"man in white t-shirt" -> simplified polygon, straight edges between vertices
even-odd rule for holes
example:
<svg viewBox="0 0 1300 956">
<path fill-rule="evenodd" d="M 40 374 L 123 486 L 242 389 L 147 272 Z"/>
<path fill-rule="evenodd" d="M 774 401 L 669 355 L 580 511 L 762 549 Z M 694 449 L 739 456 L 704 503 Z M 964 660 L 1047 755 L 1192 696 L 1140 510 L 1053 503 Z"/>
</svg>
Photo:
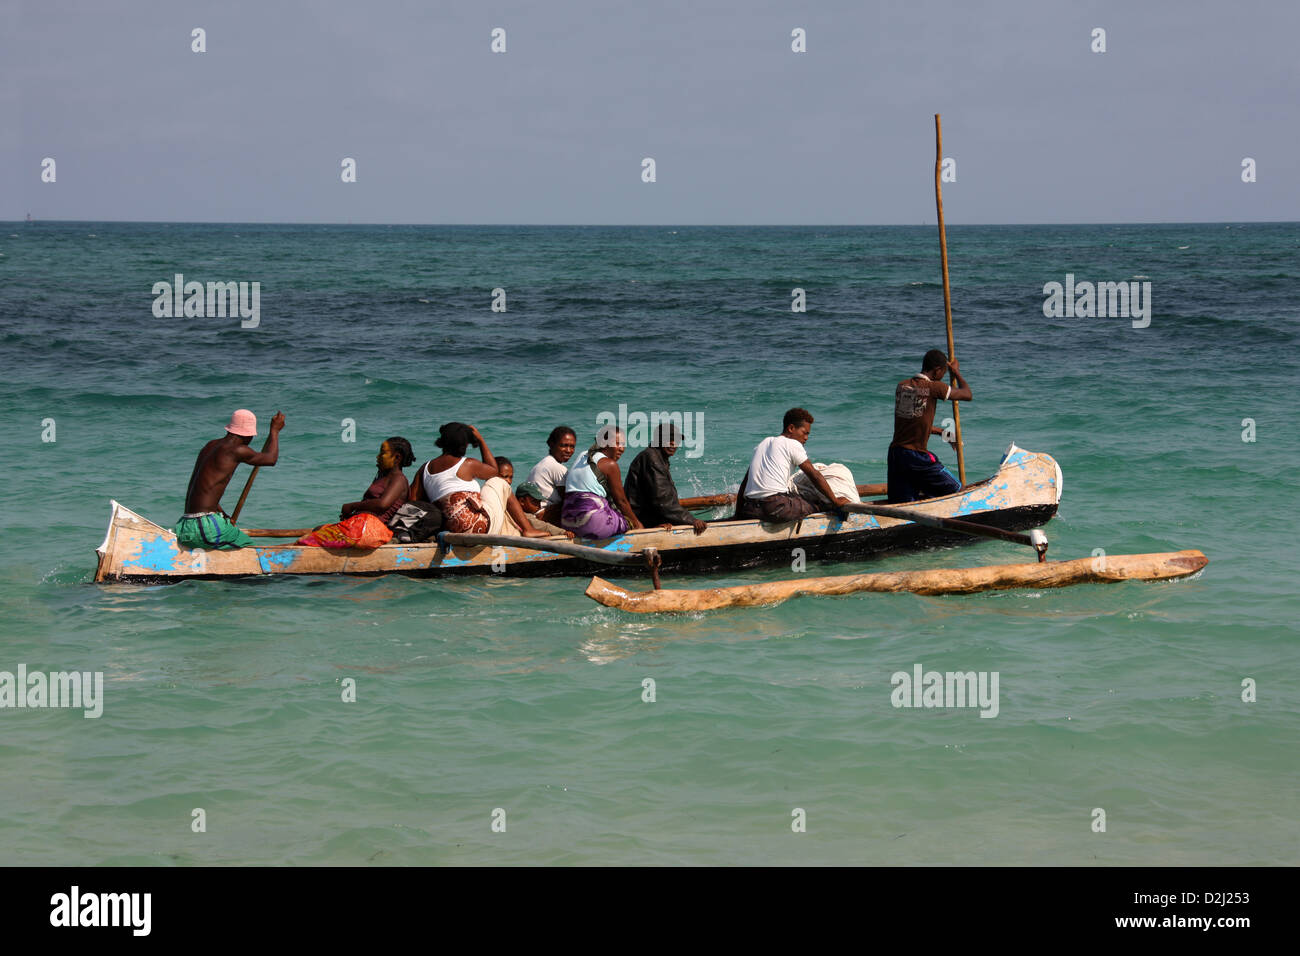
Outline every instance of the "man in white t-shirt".
<svg viewBox="0 0 1300 956">
<path fill-rule="evenodd" d="M 771 522 L 789 522 L 832 507 L 851 503 L 847 498 L 836 496 L 821 473 L 814 468 L 804 448 L 811 431 L 813 416 L 804 408 L 792 408 L 784 415 L 782 435 L 765 438 L 756 448 L 748 471 L 738 493 L 736 518 L 756 518 Z M 801 497 L 791 479 L 797 471 L 803 471 L 816 490 L 808 490 L 809 498 Z"/>
</svg>

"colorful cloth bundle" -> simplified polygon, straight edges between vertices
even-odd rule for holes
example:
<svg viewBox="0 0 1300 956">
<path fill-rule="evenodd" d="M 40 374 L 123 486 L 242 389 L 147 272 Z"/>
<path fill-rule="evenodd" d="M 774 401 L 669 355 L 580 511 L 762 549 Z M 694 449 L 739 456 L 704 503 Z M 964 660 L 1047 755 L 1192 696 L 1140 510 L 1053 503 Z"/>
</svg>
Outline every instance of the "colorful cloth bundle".
<svg viewBox="0 0 1300 956">
<path fill-rule="evenodd" d="M 340 522 L 321 526 L 298 540 L 298 544 L 336 549 L 342 549 L 355 547 L 373 549 L 388 542 L 393 537 L 393 533 L 376 515 L 368 513 L 359 513 Z"/>
</svg>

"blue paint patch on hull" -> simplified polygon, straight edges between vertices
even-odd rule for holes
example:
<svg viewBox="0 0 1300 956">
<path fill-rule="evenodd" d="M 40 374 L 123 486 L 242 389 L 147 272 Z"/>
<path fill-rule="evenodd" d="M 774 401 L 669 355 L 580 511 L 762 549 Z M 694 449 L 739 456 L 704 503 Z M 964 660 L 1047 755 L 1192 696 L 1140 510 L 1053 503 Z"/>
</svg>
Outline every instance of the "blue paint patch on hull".
<svg viewBox="0 0 1300 956">
<path fill-rule="evenodd" d="M 994 500 L 1000 491 L 1008 491 L 1008 483 L 993 486 L 977 495 L 972 495 L 964 499 L 960 504 L 956 512 L 958 516 L 987 511 L 1001 510 L 1005 506 L 1005 502 Z"/>
<path fill-rule="evenodd" d="M 1033 457 L 1036 453 L 1027 452 L 1022 449 L 1015 449 L 1017 450 L 1004 459 L 1001 464 L 1002 466 L 1013 465 L 1022 465 L 1029 459 Z"/>
<path fill-rule="evenodd" d="M 284 570 L 291 566 L 298 556 L 298 552 L 294 550 L 270 551 L 259 549 L 258 554 L 259 564 L 263 572 L 274 573 Z"/>
<path fill-rule="evenodd" d="M 123 570 L 130 572 L 149 572 L 162 573 L 176 570 L 176 561 L 180 553 L 179 548 L 166 538 L 158 537 L 141 542 L 140 553 L 134 558 L 123 562 Z"/>
</svg>

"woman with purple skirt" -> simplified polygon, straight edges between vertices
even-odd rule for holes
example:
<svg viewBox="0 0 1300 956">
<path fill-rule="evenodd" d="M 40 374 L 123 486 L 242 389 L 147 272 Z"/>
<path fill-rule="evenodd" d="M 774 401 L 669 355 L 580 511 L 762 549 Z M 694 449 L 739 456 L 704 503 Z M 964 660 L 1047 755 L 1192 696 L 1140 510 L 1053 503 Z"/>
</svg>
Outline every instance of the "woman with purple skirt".
<svg viewBox="0 0 1300 956">
<path fill-rule="evenodd" d="M 583 538 L 604 539 L 620 535 L 631 529 L 643 528 L 625 495 L 617 462 L 627 448 L 622 430 L 606 425 L 598 434 L 594 445 L 574 459 L 566 477 L 561 519 L 561 526 Z"/>
</svg>

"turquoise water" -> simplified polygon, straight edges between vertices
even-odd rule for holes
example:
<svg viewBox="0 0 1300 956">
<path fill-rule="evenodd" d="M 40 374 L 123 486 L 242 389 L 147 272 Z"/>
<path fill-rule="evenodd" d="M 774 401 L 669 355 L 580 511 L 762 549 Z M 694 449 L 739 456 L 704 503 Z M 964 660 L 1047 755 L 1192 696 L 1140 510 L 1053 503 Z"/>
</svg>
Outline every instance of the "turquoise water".
<svg viewBox="0 0 1300 956">
<path fill-rule="evenodd" d="M 1047 528 L 1054 558 L 1200 548 L 1212 561 L 1194 580 L 946 597 L 875 595 L 800 600 L 766 608 L 650 618 L 598 607 L 583 595 L 585 580 L 286 579 L 106 587 L 89 584 L 111 497 L 168 526 L 179 516 L 194 455 L 239 406 L 287 415 L 279 464 L 258 474 L 244 523 L 292 528 L 330 519 L 369 484 L 379 441 L 401 433 L 425 456 L 442 421 L 468 420 L 522 470 L 542 455 L 552 425 L 592 431 L 599 411 L 664 409 L 703 414 L 703 456 L 672 460 L 683 494 L 734 488 L 752 448 L 793 404 L 813 410 L 812 458 L 849 464 L 860 482 L 883 480 L 894 384 L 945 337 L 933 228 L 392 227 L 19 223 L 0 225 L 0 433 L 5 443 L 0 595 L 7 624 L 0 669 L 104 671 L 104 716 L 88 721 L 76 710 L 0 710 L 0 864 L 848 863 L 1295 864 L 1300 683 L 1295 598 L 1298 225 L 1290 224 L 950 228 L 949 241 L 958 355 L 976 396 L 961 409 L 970 478 L 991 473 L 1009 441 L 1056 457 L 1066 479 L 1060 514 Z M 894 709 L 890 675 L 923 668 L 998 672 L 1001 708 L 993 720 L 971 709 Z M 260 327 L 225 318 L 154 318 L 152 287 L 179 272 L 196 281 L 260 281 Z M 1042 286 L 1069 273 L 1087 281 L 1151 281 L 1150 327 L 1122 318 L 1044 318 Z M 876 570 L 960 566 L 1025 559 L 1017 545 L 983 542 L 876 562 Z M 667 581 L 681 587 L 793 577 L 779 569 Z M 808 313 L 790 312 L 792 288 L 807 290 Z M 508 312 L 489 310 L 496 287 L 506 289 Z M 1257 681 L 1257 702 L 1242 702 L 1242 679 Z M 1092 832 L 1093 808 L 1106 810 L 1106 833 Z M 806 833 L 791 832 L 794 809 L 806 811 Z M 193 809 L 206 811 L 206 833 L 191 830 Z"/>
</svg>

